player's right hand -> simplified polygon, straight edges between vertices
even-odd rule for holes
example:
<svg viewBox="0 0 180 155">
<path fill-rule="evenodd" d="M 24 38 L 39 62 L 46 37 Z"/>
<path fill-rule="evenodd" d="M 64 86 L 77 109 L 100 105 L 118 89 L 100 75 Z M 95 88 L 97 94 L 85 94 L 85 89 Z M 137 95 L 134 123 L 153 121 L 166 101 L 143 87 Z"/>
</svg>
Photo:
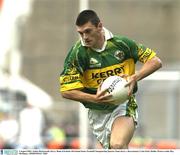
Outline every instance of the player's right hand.
<svg viewBox="0 0 180 155">
<path fill-rule="evenodd" d="M 113 99 L 111 97 L 113 96 L 107 92 L 107 89 L 103 90 L 101 90 L 101 87 L 102 83 L 101 83 L 98 88 L 97 91 L 96 96 L 95 94 L 95 99 L 97 103 L 108 103 L 113 101 Z"/>
</svg>

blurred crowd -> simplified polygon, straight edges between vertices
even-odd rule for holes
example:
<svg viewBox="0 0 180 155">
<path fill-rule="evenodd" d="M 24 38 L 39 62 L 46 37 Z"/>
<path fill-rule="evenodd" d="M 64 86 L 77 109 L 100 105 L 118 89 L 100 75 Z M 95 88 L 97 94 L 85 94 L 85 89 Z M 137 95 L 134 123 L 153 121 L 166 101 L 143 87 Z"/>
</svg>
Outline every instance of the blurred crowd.
<svg viewBox="0 0 180 155">
<path fill-rule="evenodd" d="M 15 117 L 12 112 L 8 112 L 8 111 L 1 113 L 0 120 L 0 149 L 76 149 L 80 148 L 80 146 L 78 138 L 78 129 L 75 129 L 75 127 L 68 123 L 63 125 L 59 125 L 61 124 L 56 122 L 52 121 L 47 121 L 47 117 L 43 110 L 39 108 L 35 107 L 30 104 L 26 104 L 28 105 L 22 109 L 18 114 L 18 118 L 17 116 Z"/>
</svg>

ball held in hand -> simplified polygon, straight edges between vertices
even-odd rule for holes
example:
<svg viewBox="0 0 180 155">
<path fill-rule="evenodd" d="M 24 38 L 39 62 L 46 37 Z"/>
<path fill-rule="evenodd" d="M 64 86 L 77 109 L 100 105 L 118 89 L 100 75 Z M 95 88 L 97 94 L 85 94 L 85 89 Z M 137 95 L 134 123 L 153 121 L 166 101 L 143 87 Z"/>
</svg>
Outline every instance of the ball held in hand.
<svg viewBox="0 0 180 155">
<path fill-rule="evenodd" d="M 124 86 L 126 85 L 128 81 L 125 79 L 119 76 L 111 76 L 109 77 L 103 82 L 101 86 L 101 90 L 103 90 L 107 89 L 107 92 L 111 94 L 114 101 L 113 101 L 109 103 L 116 104 L 121 104 L 128 100 L 129 96 L 128 95 L 128 90 L 129 88 Z"/>
</svg>

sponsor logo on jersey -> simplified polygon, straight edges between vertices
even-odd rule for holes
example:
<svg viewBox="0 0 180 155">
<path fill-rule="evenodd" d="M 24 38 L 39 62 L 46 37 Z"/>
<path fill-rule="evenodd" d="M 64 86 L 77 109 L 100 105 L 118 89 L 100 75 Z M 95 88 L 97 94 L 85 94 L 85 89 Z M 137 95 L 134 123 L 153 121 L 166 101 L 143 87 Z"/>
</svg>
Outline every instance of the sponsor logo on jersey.
<svg viewBox="0 0 180 155">
<path fill-rule="evenodd" d="M 144 51 L 146 52 L 141 53 L 139 60 L 142 62 L 146 62 L 149 57 L 152 53 L 152 50 L 148 48 Z"/>
<path fill-rule="evenodd" d="M 123 51 L 117 50 L 114 55 L 119 61 L 122 61 L 125 57 L 125 53 Z"/>
<path fill-rule="evenodd" d="M 97 88 L 99 84 L 109 76 L 118 75 L 118 76 L 123 74 L 132 75 L 134 73 L 135 67 L 133 59 L 128 59 L 121 63 L 117 64 L 102 68 L 99 69 L 97 68 L 86 70 L 83 75 L 84 79 L 83 78 L 83 82 L 85 86 L 85 87 L 92 88 Z"/>
<path fill-rule="evenodd" d="M 118 68 L 111 69 L 101 72 L 92 72 L 91 77 L 92 79 L 103 78 L 107 78 L 107 77 L 120 74 L 124 72 L 124 66 L 120 66 L 122 67 L 116 67 Z"/>
<path fill-rule="evenodd" d="M 122 67 L 118 67 L 113 69 L 107 70 L 103 72 L 95 73 L 95 72 L 91 74 L 92 77 L 90 78 L 97 80 L 97 84 L 99 84 L 108 77 L 111 76 L 115 75 L 119 75 L 123 73 L 124 73 L 124 66 L 120 66 Z"/>
<path fill-rule="evenodd" d="M 80 80 L 80 75 L 78 74 L 74 75 L 69 75 L 60 77 L 60 81 L 63 85 L 63 83 L 68 83 L 74 81 Z"/>
<path fill-rule="evenodd" d="M 101 63 L 99 62 L 97 62 L 99 61 L 94 58 L 90 58 L 90 63 L 89 61 L 91 69 L 93 67 L 101 67 Z"/>
</svg>

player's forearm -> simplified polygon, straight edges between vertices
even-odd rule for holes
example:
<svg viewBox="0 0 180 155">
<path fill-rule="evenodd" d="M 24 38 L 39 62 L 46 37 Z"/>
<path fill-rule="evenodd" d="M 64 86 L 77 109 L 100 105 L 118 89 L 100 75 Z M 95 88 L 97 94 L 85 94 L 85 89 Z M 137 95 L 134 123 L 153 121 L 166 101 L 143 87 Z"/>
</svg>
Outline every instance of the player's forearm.
<svg viewBox="0 0 180 155">
<path fill-rule="evenodd" d="M 69 91 L 61 92 L 61 95 L 65 98 L 81 102 L 88 102 L 86 101 L 91 102 L 96 102 L 95 99 L 95 95 L 91 94 L 85 93 L 79 90 L 71 90 Z"/>
<path fill-rule="evenodd" d="M 162 63 L 160 59 L 158 57 L 154 57 L 153 59 L 147 61 L 138 72 L 134 75 L 136 80 L 137 81 L 138 81 L 146 77 L 151 74 L 157 70 L 162 67 Z"/>
</svg>

